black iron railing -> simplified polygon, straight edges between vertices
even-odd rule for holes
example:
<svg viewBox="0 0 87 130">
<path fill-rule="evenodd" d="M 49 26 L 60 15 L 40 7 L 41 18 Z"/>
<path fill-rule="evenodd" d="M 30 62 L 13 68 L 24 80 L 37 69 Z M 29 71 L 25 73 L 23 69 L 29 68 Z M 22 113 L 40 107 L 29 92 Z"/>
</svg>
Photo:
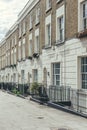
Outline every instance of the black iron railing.
<svg viewBox="0 0 87 130">
<path fill-rule="evenodd" d="M 87 115 L 87 91 L 83 90 L 72 89 L 72 88 L 65 86 L 50 86 L 47 90 L 48 95 L 50 102 L 52 102 L 56 104 L 62 105 L 66 107 L 67 106 L 69 106 L 69 108 L 76 111 L 82 113 L 86 113 Z"/>
</svg>

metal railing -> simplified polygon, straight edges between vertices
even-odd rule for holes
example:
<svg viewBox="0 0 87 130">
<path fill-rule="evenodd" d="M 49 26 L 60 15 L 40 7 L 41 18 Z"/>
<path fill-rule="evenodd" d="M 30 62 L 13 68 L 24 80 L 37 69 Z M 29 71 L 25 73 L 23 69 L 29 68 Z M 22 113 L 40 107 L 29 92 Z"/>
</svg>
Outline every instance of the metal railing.
<svg viewBox="0 0 87 130">
<path fill-rule="evenodd" d="M 47 88 L 41 85 L 39 88 L 39 91 L 36 93 L 31 93 L 29 89 L 30 88 L 32 84 L 28 85 L 30 84 L 18 84 L 18 86 L 16 87 L 16 84 L 10 83 L 2 83 L 4 82 L 0 83 L 0 88 L 6 90 L 12 91 L 15 88 L 17 88 L 17 90 L 21 92 L 21 94 L 26 94 L 28 91 L 28 95 L 29 94 L 36 98 L 37 99 L 44 100 L 42 101 L 46 101 L 50 100 L 48 101 L 61 105 L 63 104 L 66 108 L 67 104 L 67 102 L 71 102 L 70 107 L 69 105 L 69 109 L 82 113 L 87 114 L 87 91 L 85 90 L 81 90 L 73 89 L 67 86 L 54 86 L 52 85 L 48 87 L 50 88 Z"/>
<path fill-rule="evenodd" d="M 58 86 L 50 86 L 48 90 L 49 97 L 50 101 L 55 102 L 66 101 L 70 101 L 70 87 Z"/>
<path fill-rule="evenodd" d="M 0 85 L 0 89 L 8 90 L 9 91 L 13 91 L 15 89 L 19 91 L 22 95 L 30 93 L 28 92 L 29 84 L 20 84 L 9 82 L 1 82 Z"/>
<path fill-rule="evenodd" d="M 87 115 L 87 91 L 80 90 L 69 88 L 71 87 L 63 86 L 50 86 L 47 90 L 48 96 L 50 101 L 57 104 L 61 102 L 61 104 L 65 102 L 66 103 L 67 102 L 71 102 L 71 106 L 69 108 L 78 112 L 82 113 L 86 113 Z"/>
</svg>

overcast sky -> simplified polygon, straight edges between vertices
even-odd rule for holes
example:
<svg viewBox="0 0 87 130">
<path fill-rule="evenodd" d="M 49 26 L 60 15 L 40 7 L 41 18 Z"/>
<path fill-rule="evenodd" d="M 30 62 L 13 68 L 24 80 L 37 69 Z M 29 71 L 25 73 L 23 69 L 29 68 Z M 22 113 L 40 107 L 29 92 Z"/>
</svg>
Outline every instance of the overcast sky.
<svg viewBox="0 0 87 130">
<path fill-rule="evenodd" d="M 17 19 L 17 17 L 19 13 L 23 8 L 25 5 L 29 0 L 0 0 L 0 42 L 5 35 L 9 28 L 14 24 Z"/>
</svg>

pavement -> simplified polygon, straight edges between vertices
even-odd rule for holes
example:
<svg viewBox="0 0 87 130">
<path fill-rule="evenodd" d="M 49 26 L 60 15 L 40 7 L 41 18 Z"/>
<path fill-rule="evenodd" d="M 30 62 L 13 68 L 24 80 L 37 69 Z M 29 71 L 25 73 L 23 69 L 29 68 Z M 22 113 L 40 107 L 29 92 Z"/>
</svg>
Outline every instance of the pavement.
<svg viewBox="0 0 87 130">
<path fill-rule="evenodd" d="M 23 99 L 19 97 L 17 97 L 13 95 L 11 95 L 5 92 L 0 91 L 0 130 L 87 130 L 87 119 L 77 116 L 67 113 L 66 113 L 62 111 L 51 108 L 50 107 L 38 104 L 29 100 Z"/>
</svg>

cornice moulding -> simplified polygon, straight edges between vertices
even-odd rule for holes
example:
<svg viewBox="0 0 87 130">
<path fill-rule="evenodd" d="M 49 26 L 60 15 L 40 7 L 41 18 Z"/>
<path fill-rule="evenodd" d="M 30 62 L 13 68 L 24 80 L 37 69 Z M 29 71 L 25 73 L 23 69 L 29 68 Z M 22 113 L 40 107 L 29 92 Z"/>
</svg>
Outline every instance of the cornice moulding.
<svg viewBox="0 0 87 130">
<path fill-rule="evenodd" d="M 40 0 L 30 0 L 19 14 L 18 17 L 18 23 L 20 23 L 26 16 L 33 8 Z"/>
</svg>

